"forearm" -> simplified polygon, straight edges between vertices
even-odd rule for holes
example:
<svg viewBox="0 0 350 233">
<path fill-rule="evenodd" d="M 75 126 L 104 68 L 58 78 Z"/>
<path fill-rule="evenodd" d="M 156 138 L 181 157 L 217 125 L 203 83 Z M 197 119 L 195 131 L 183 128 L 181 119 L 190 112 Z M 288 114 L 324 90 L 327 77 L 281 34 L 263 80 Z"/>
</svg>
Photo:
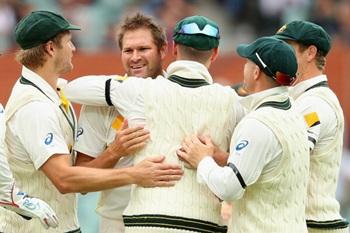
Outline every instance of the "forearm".
<svg viewBox="0 0 350 233">
<path fill-rule="evenodd" d="M 107 149 L 104 151 L 99 155 L 95 158 L 89 156 L 82 153 L 78 152 L 76 163 L 76 166 L 88 167 L 95 168 L 113 168 L 115 165 L 120 160 L 121 156 L 115 154 L 110 151 L 110 150 Z"/>
<path fill-rule="evenodd" d="M 101 169 L 81 167 L 69 167 L 65 173 L 59 176 L 55 183 L 60 192 L 65 193 L 73 193 L 78 192 L 82 193 L 93 192 L 122 186 L 134 183 L 134 179 L 132 173 L 133 168 L 109 169 Z"/>
<path fill-rule="evenodd" d="M 236 176 L 230 167 L 226 166 L 225 167 L 221 167 L 215 163 L 215 161 L 211 157 L 207 157 L 201 161 L 198 166 L 197 171 L 197 177 L 200 183 L 206 183 L 210 190 L 218 197 L 222 200 L 229 201 L 235 200 L 241 198 L 244 193 L 244 189 L 240 183 Z"/>
<path fill-rule="evenodd" d="M 134 182 L 133 177 L 132 168 L 112 169 L 101 169 L 85 167 L 75 166 L 70 166 L 70 156 L 63 154 L 56 154 L 51 156 L 49 160 L 44 163 L 41 168 L 40 168 L 56 187 L 61 193 L 86 192 L 90 192 L 108 189 L 125 185 Z"/>
</svg>

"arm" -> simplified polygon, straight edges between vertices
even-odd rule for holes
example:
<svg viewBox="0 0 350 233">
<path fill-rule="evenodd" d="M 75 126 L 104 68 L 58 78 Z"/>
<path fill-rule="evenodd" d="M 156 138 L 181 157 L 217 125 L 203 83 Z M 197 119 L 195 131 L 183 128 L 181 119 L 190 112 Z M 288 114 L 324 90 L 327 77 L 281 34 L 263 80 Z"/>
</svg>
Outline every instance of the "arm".
<svg viewBox="0 0 350 233">
<path fill-rule="evenodd" d="M 227 201 L 231 201 L 242 197 L 246 187 L 256 182 L 265 167 L 269 162 L 274 161 L 281 152 L 281 148 L 271 130 L 264 125 L 255 120 L 247 120 L 240 123 L 237 127 L 231 141 L 230 154 L 226 167 L 221 167 L 209 156 L 211 151 L 208 147 L 208 141 L 205 146 L 200 140 L 193 140 L 186 142 L 185 151 L 178 151 L 178 155 L 195 167 L 197 166 L 197 179 L 202 183 L 206 183 L 213 193 L 221 199 Z"/>
<path fill-rule="evenodd" d="M 81 104 L 96 106 L 109 106 L 106 101 L 105 90 L 106 81 L 112 77 L 108 76 L 105 76 L 99 75 L 101 76 L 86 76 L 78 78 L 68 83 L 65 90 L 65 94 L 70 101 Z"/>
<path fill-rule="evenodd" d="M 130 184 L 135 184 L 146 187 L 153 187 L 157 186 L 161 187 L 166 186 L 173 186 L 176 181 L 180 179 L 183 173 L 179 165 L 164 164 L 163 162 L 166 157 L 162 156 L 146 159 L 133 167 L 114 169 L 99 169 L 83 167 L 74 167 L 70 166 L 70 159 L 69 155 L 55 154 L 48 159 L 41 169 L 61 193 L 83 192 L 91 192 L 114 188 Z"/>
<path fill-rule="evenodd" d="M 296 109 L 303 115 L 307 129 L 310 151 L 312 151 L 316 145 L 321 146 L 327 146 L 328 143 L 333 140 L 333 138 L 337 131 L 337 125 L 339 123 L 333 109 L 329 105 L 329 104 L 319 97 L 309 96 L 307 97 L 302 97 L 296 100 L 295 103 Z"/>
</svg>

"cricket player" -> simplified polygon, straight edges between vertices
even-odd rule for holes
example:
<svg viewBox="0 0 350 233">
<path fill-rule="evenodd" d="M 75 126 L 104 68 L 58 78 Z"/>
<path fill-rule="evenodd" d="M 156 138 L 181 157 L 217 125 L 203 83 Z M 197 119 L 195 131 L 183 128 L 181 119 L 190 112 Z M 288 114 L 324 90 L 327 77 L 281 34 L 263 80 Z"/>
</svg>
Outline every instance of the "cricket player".
<svg viewBox="0 0 350 233">
<path fill-rule="evenodd" d="M 76 165 L 80 166 L 101 167 L 113 167 L 118 168 L 132 166 L 133 157 L 124 157 L 118 161 L 107 159 L 100 155 L 115 139 L 117 130 L 118 132 L 117 140 L 121 142 L 120 149 L 125 145 L 124 155 L 131 154 L 144 145 L 145 140 L 149 138 L 149 133 L 143 127 L 127 128 L 121 130 L 122 124 L 125 128 L 127 120 L 123 123 L 124 118 L 119 114 L 115 107 L 93 106 L 82 105 L 80 116 L 78 123 L 79 127 L 79 136 L 74 148 L 78 151 Z M 157 78 L 155 77 L 162 74 L 162 63 L 165 57 L 167 49 L 167 43 L 164 29 L 155 23 L 153 19 L 140 13 L 138 13 L 125 19 L 120 26 L 117 39 L 119 47 L 121 51 L 121 61 L 127 76 L 143 77 Z M 101 216 L 100 223 L 100 233 L 124 232 L 124 226 L 122 214 L 129 201 L 130 197 L 131 186 L 129 185 L 101 192 L 96 212 Z"/>
<path fill-rule="evenodd" d="M 297 68 L 297 61 L 292 47 L 280 40 L 270 37 L 262 37 L 250 44 L 238 45 L 237 52 L 240 56 L 247 59 L 244 68 L 244 89 L 250 94 L 240 102 L 250 111 L 237 126 L 231 139 L 230 154 L 227 165 L 223 167 L 219 166 L 212 157 L 214 150 L 210 137 L 193 135 L 185 139 L 181 148 L 177 152 L 180 158 L 197 168 L 197 181 L 207 186 L 220 200 L 233 201 L 232 222 L 232 232 L 239 233 L 253 232 L 258 233 L 307 233 L 307 228 L 305 222 L 305 206 L 309 164 L 307 135 L 303 119 L 290 100 L 287 87 L 294 81 Z"/>
<path fill-rule="evenodd" d="M 18 61 L 23 65 L 21 76 L 15 84 L 5 110 L 5 119 L 6 129 L 5 142 L 7 151 L 8 161 L 16 181 L 30 195 L 35 195 L 49 204 L 57 214 L 60 224 L 56 229 L 45 229 L 38 220 L 34 219 L 29 223 L 19 216 L 11 212 L 1 213 L 0 218 L 0 225 L 5 233 L 39 233 L 43 232 L 60 233 L 64 232 L 75 233 L 81 232 L 76 213 L 76 192 L 87 192 L 98 191 L 136 183 L 142 186 L 171 186 L 181 178 L 182 171 L 179 166 L 163 163 L 165 156 L 160 156 L 147 159 L 133 167 L 117 169 L 101 169 L 73 166 L 74 154 L 73 147 L 77 132 L 76 119 L 73 109 L 58 84 L 59 77 L 73 69 L 72 59 L 75 47 L 71 40 L 71 30 L 79 30 L 79 27 L 71 24 L 60 15 L 49 11 L 34 11 L 21 20 L 16 27 L 15 32 L 16 41 L 21 48 L 17 56 Z M 111 157 L 122 157 L 114 144 L 103 151 Z"/>
<path fill-rule="evenodd" d="M 43 226 L 47 229 L 50 227 L 54 228 L 58 226 L 58 221 L 57 217 L 55 213 L 46 203 L 39 199 L 32 197 L 28 196 L 25 192 L 20 191 L 17 186 L 16 186 L 5 155 L 5 150 L 3 145 L 5 132 L 4 115 L 4 110 L 2 104 L 0 104 L 0 171 L 1 169 L 0 178 L 0 206 L 12 211 L 13 211 L 21 216 L 26 219 L 29 220 L 33 218 L 38 218 Z M 0 232 L 4 232 L 3 231 L 0 227 Z"/>
<path fill-rule="evenodd" d="M 129 204 L 124 213 L 125 232 L 159 233 L 170 232 L 226 232 L 227 228 L 220 222 L 220 200 L 204 185 L 197 183 L 196 178 L 196 172 L 180 161 L 175 153 L 183 138 L 190 133 L 198 133 L 209 134 L 221 150 L 227 151 L 232 133 L 235 126 L 244 114 L 244 110 L 238 101 L 238 95 L 229 87 L 213 84 L 213 80 L 208 70 L 211 64 L 217 57 L 220 34 L 218 25 L 214 21 L 202 16 L 192 16 L 179 21 L 174 28 L 173 37 L 173 52 L 176 57 L 176 61 L 170 64 L 166 71 L 167 77 L 159 76 L 155 79 L 143 79 L 131 77 L 122 82 L 107 76 L 91 76 L 80 78 L 69 83 L 66 92 L 68 97 L 77 102 L 92 105 L 114 105 L 117 109 L 131 125 L 145 124 L 151 135 L 150 140 L 144 149 L 135 154 L 134 164 L 138 164 L 142 159 L 159 154 L 166 155 L 166 161 L 184 164 L 184 177 L 172 188 L 152 188 L 147 189 L 133 185 Z"/>
<path fill-rule="evenodd" d="M 297 79 L 294 85 L 290 89 L 290 94 L 295 100 L 295 105 L 298 110 L 304 117 L 306 123 L 310 147 L 310 169 L 308 187 L 308 193 L 306 207 L 306 212 L 308 231 L 312 233 L 349 233 L 349 223 L 340 214 L 340 207 L 339 203 L 336 199 L 336 190 L 338 182 L 339 172 L 343 147 L 344 123 L 344 117 L 343 112 L 336 95 L 329 87 L 327 77 L 325 73 L 326 57 L 331 48 L 331 39 L 328 33 L 320 26 L 311 22 L 305 21 L 293 21 L 281 27 L 278 31 L 275 36 L 286 41 L 294 47 L 298 62 L 298 66 Z"/>
</svg>

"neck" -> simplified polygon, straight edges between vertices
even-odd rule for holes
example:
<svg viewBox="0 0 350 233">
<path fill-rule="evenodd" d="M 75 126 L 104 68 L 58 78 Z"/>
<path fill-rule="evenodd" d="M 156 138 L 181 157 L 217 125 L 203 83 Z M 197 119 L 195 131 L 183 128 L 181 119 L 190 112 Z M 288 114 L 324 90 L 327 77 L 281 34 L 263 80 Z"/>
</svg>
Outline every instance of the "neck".
<svg viewBox="0 0 350 233">
<path fill-rule="evenodd" d="M 272 78 L 265 75 L 262 76 L 264 77 L 260 77 L 256 82 L 253 88 L 250 92 L 249 94 L 252 94 L 264 91 L 275 87 L 279 86 Z"/>
<path fill-rule="evenodd" d="M 305 81 L 311 79 L 315 77 L 323 74 L 323 72 L 318 69 L 314 64 L 310 63 L 309 63 L 303 68 L 305 69 L 298 70 L 297 76 L 297 80 L 296 81 L 294 84 L 295 85 L 303 81 Z"/>
<path fill-rule="evenodd" d="M 57 89 L 57 80 L 59 76 L 58 74 L 53 71 L 53 70 L 48 67 L 42 66 L 44 67 L 37 68 L 32 71 L 36 73 L 42 78 L 55 90 Z"/>
</svg>

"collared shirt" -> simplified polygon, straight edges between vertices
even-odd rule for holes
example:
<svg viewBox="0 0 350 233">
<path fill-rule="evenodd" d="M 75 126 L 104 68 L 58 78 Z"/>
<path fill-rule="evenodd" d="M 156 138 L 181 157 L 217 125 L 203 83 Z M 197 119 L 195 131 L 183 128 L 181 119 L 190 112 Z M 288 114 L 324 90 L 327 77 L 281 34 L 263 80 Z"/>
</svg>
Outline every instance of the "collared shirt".
<svg viewBox="0 0 350 233">
<path fill-rule="evenodd" d="M 58 108 L 54 109 L 52 104 L 40 101 L 32 101 L 21 107 L 9 121 L 7 125 L 8 128 L 13 137 L 12 144 L 16 151 L 13 156 L 20 160 L 27 162 L 33 162 L 35 168 L 38 169 L 54 154 L 69 154 L 70 152 L 64 137 L 57 114 L 62 114 L 59 109 L 61 102 L 59 95 L 48 83 L 37 74 L 25 67 L 22 68 L 22 76 L 38 87 Z M 16 85 L 20 85 L 18 82 Z"/>
<path fill-rule="evenodd" d="M 5 200 L 10 201 L 13 184 L 14 181 L 11 173 L 9 167 L 6 157 L 5 153 L 4 144 L 5 124 L 4 123 L 4 110 L 2 104 L 0 104 L 0 172 L 0 200 Z"/>
<path fill-rule="evenodd" d="M 243 119 L 236 128 L 235 133 L 231 140 L 230 151 L 228 162 L 234 164 L 241 175 L 246 185 L 248 186 L 256 182 L 259 176 L 275 168 L 280 160 L 282 153 L 282 147 L 271 129 L 261 122 L 255 119 Z M 209 187 L 220 199 L 230 201 L 238 199 L 242 197 L 245 190 L 242 186 L 238 178 L 231 168 L 227 166 L 223 167 L 218 166 L 211 157 L 205 157 L 199 164 L 197 170 L 197 178 L 200 183 L 206 183 Z M 276 95 L 280 95 L 283 100 L 288 98 L 286 87 L 277 87 L 250 95 L 241 99 L 241 103 L 251 112 L 261 104 L 263 100 L 270 96 Z"/>
<path fill-rule="evenodd" d="M 320 82 L 327 81 L 326 75 L 320 75 L 316 77 L 309 79 L 299 83 L 295 86 L 289 88 L 289 92 L 291 96 L 295 99 L 295 106 L 298 112 L 300 112 L 304 117 L 312 113 L 316 113 L 320 123 L 306 128 L 308 128 L 309 144 L 311 150 L 315 149 L 314 148 L 316 144 L 318 149 L 329 144 L 333 139 L 333 137 L 336 133 L 336 123 L 337 119 L 335 114 L 333 110 L 326 101 L 318 97 L 314 96 L 301 96 L 309 88 Z"/>
</svg>

